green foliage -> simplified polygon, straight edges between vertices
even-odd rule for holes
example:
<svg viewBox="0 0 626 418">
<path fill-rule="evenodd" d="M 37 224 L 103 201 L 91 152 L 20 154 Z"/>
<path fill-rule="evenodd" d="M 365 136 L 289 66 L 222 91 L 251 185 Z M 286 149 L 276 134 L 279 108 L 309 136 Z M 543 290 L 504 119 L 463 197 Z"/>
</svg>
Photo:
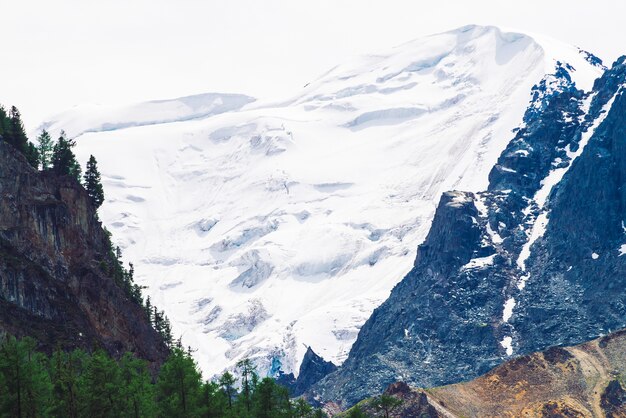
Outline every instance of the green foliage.
<svg viewBox="0 0 626 418">
<path fill-rule="evenodd" d="M 81 350 L 75 350 L 69 353 L 58 350 L 53 355 L 50 362 L 49 372 L 53 387 L 53 401 L 51 407 L 51 415 L 57 417 L 67 417 L 74 418 L 78 417 L 81 410 L 82 394 L 82 381 L 81 377 L 85 368 L 88 358 L 87 354 Z"/>
<path fill-rule="evenodd" d="M 279 385 L 272 378 L 263 378 L 260 382 L 255 390 L 254 395 L 255 400 L 254 405 L 254 417 L 259 418 L 287 418 L 292 416 L 292 407 L 287 389 Z"/>
<path fill-rule="evenodd" d="M 369 418 L 367 414 L 361 410 L 361 409 L 358 404 L 348 411 L 348 413 L 345 418 Z"/>
<path fill-rule="evenodd" d="M 104 201 L 104 194 L 103 187 L 101 183 L 101 175 L 97 167 L 97 162 L 94 156 L 91 155 L 86 165 L 86 168 L 84 176 L 84 186 L 92 204 L 96 209 L 100 207 Z"/>
<path fill-rule="evenodd" d="M 110 417 L 119 416 L 123 410 L 124 404 L 122 394 L 122 384 L 121 371 L 118 363 L 102 351 L 96 351 L 91 357 L 83 374 L 81 387 L 83 391 L 83 406 L 82 411 L 84 415 L 92 417 Z"/>
<path fill-rule="evenodd" d="M 126 353 L 120 361 L 121 375 L 122 383 L 124 388 L 123 392 L 124 400 L 124 412 L 123 416 L 136 418 L 143 417 L 155 417 L 157 413 L 155 402 L 155 389 L 151 382 L 151 377 L 148 371 L 146 362 L 135 357 L 131 353 Z"/>
<path fill-rule="evenodd" d="M 29 141 L 26 146 L 26 150 L 24 154 L 28 162 L 33 168 L 37 169 L 39 165 L 39 153 L 37 148 L 33 143 Z"/>
<path fill-rule="evenodd" d="M 258 379 L 253 362 L 247 359 L 238 362 L 239 380 L 227 371 L 218 381 L 204 381 L 196 363 L 188 351 L 175 346 L 166 362 L 162 365 L 155 383 L 146 363 L 128 352 L 117 361 L 101 350 L 89 354 L 81 350 L 66 352 L 58 349 L 49 358 L 36 350 L 34 339 L 6 337 L 0 345 L 0 417 L 55 417 L 83 418 L 118 417 L 146 418 L 169 417 L 226 418 L 322 418 L 326 416 L 321 410 L 314 410 L 304 399 L 290 400 L 287 389 L 279 385 L 271 378 Z"/>
<path fill-rule="evenodd" d="M 174 348 L 171 355 L 161 368 L 157 384 L 157 397 L 160 407 L 159 415 L 167 417 L 173 416 L 184 417 L 194 417 L 199 416 L 200 412 L 202 395 L 202 380 L 201 375 L 194 360 L 180 348 Z"/>
<path fill-rule="evenodd" d="M 247 414 L 250 414 L 251 410 L 252 402 L 252 390 L 253 392 L 252 382 L 259 380 L 256 376 L 256 368 L 250 359 L 246 358 L 237 362 L 236 366 L 238 370 L 241 377 L 241 399 L 244 404 L 245 408 Z"/>
<path fill-rule="evenodd" d="M 32 338 L 26 338 L 19 340 L 11 336 L 5 338 L 0 346 L 0 370 L 2 386 L 2 395 L 0 399 L 0 415 L 11 417 L 34 417 L 46 414 L 51 402 L 51 384 L 47 369 L 47 357 L 35 351 L 36 343 Z"/>
<path fill-rule="evenodd" d="M 40 169 L 44 171 L 51 168 L 52 160 L 52 155 L 54 144 L 52 139 L 50 135 L 46 130 L 43 130 L 37 139 L 38 143 L 37 147 L 38 159 L 38 165 Z"/>
<path fill-rule="evenodd" d="M 53 171 L 58 175 L 68 175 L 74 178 L 80 183 L 81 168 L 72 149 L 75 145 L 75 141 L 66 137 L 65 131 L 62 131 L 58 140 L 53 147 L 51 162 Z"/>
<path fill-rule="evenodd" d="M 232 409 L 233 403 L 233 399 L 236 393 L 234 386 L 236 382 L 236 380 L 230 372 L 226 371 L 219 379 L 219 386 L 221 386 L 223 392 L 226 397 L 229 410 Z"/>
<path fill-rule="evenodd" d="M 28 140 L 21 117 L 19 110 L 14 106 L 12 106 L 8 114 L 4 108 L 0 106 L 0 137 L 19 151 L 25 156 L 30 165 L 37 169 L 38 165 L 38 151 L 34 144 Z"/>
<path fill-rule="evenodd" d="M 402 400 L 392 396 L 383 394 L 371 400 L 371 406 L 385 418 L 389 418 L 392 413 L 399 407 L 403 404 Z"/>
</svg>

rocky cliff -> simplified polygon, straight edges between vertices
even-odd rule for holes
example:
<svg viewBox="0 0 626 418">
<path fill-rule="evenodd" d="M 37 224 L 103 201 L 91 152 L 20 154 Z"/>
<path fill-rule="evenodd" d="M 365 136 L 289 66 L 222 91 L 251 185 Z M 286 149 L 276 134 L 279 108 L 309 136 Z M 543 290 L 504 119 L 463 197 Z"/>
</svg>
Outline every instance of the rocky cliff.
<svg viewBox="0 0 626 418">
<path fill-rule="evenodd" d="M 571 69 L 558 63 L 554 73 L 534 87 L 530 105 L 519 128 L 491 172 L 489 190 L 476 194 L 458 191 L 445 193 L 441 199 L 429 235 L 419 248 L 414 267 L 363 326 L 347 360 L 340 369 L 317 384 L 313 392 L 318 398 L 338 400 L 348 405 L 382 389 L 394 381 L 403 380 L 422 387 L 430 387 L 473 378 L 511 357 L 563 344 L 576 344 L 625 326 L 626 322 L 626 223 L 626 194 L 623 186 L 626 179 L 626 96 L 623 91 L 626 75 L 625 59 L 621 58 L 597 80 L 591 92 L 579 90 L 568 74 Z"/>
<path fill-rule="evenodd" d="M 28 165 L 25 159 L 9 145 L 0 141 L 0 333 L 35 337 L 42 350 L 49 351 L 59 347 L 68 349 L 78 347 L 90 349 L 102 348 L 116 357 L 129 350 L 152 363 L 159 363 L 167 356 L 167 348 L 152 327 L 142 307 L 130 300 L 109 273 L 115 261 L 110 253 L 109 237 L 102 227 L 84 189 L 71 177 L 60 177 L 48 172 L 38 172 Z"/>
</svg>

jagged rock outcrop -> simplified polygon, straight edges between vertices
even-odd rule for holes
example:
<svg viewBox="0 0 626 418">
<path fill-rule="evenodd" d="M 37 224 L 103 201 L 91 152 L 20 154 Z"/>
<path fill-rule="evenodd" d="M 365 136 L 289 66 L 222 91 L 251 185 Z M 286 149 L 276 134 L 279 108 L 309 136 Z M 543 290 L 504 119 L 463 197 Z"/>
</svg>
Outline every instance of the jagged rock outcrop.
<svg viewBox="0 0 626 418">
<path fill-rule="evenodd" d="M 393 290 L 388 300 L 377 308 L 361 330 L 348 358 L 341 368 L 314 386 L 311 395 L 323 399 L 331 399 L 350 405 L 371 394 L 378 393 L 395 380 L 404 380 L 419 387 L 431 387 L 474 378 L 515 355 L 528 353 L 556 345 L 569 345 L 588 340 L 626 325 L 626 223 L 626 122 L 626 64 L 623 56 L 595 83 L 592 92 L 580 91 L 568 75 L 569 68 L 558 63 L 555 73 L 533 89 L 532 100 L 522 123 L 490 174 L 488 191 L 475 194 L 456 191 L 443 194 L 426 241 L 419 247 L 414 267 Z"/>
<path fill-rule="evenodd" d="M 289 388 L 291 396 L 298 396 L 302 394 L 309 388 L 323 378 L 337 369 L 337 366 L 330 362 L 325 360 L 314 352 L 310 346 L 306 351 L 299 369 L 298 377 L 296 379 L 293 374 L 282 374 L 278 377 L 277 382 Z"/>
<path fill-rule="evenodd" d="M 81 347 L 89 349 L 102 348 L 114 356 L 130 351 L 154 364 L 159 364 L 167 355 L 167 349 L 159 335 L 152 328 L 142 307 L 131 301 L 109 273 L 113 261 L 109 252 L 109 240 L 106 232 L 102 227 L 84 189 L 73 178 L 57 176 L 49 172 L 39 172 L 30 167 L 24 158 L 9 145 L 0 140 L 0 334 L 7 333 L 18 336 L 32 336 L 38 341 L 42 350 L 50 352 L 58 347 L 67 349 Z"/>
</svg>

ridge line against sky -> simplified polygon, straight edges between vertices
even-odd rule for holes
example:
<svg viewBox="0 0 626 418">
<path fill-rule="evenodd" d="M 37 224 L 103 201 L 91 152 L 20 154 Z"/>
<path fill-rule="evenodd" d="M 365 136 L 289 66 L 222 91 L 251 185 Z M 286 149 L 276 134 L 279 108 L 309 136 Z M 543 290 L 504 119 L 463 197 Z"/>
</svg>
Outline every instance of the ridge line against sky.
<svg viewBox="0 0 626 418">
<path fill-rule="evenodd" d="M 263 99 L 279 99 L 291 95 L 332 67 L 357 55 L 384 50 L 422 36 L 470 24 L 494 25 L 513 30 L 543 34 L 578 46 L 600 56 L 608 66 L 626 50 L 625 2 L 617 0 L 577 1 L 479 1 L 441 0 L 429 3 L 405 0 L 213 0 L 110 0 L 103 2 L 76 0 L 47 1 L 43 0 L 0 1 L 0 29 L 3 41 L 0 87 L 0 103 L 21 108 L 28 129 L 33 129 L 48 117 L 79 104 L 121 104 L 210 92 L 243 93 Z"/>
</svg>

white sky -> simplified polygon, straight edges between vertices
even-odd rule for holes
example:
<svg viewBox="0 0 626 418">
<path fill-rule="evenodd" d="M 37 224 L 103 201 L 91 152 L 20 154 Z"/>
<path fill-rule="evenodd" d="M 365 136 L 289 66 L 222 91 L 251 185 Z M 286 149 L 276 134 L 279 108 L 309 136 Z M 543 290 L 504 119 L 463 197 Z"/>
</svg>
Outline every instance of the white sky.
<svg viewBox="0 0 626 418">
<path fill-rule="evenodd" d="M 91 0 L 0 0 L 0 32 L 2 39 L 0 58 L 0 104 L 19 106 L 30 130 L 48 116 L 81 103 L 113 104 L 174 97 L 211 91 L 243 93 L 262 98 L 277 98 L 292 94 L 305 84 L 352 55 L 375 52 L 427 34 L 443 31 L 471 23 L 495 25 L 548 35 L 579 46 L 600 56 L 608 64 L 626 51 L 626 1 L 622 0 L 432 0 L 428 2 L 414 0 Z"/>
</svg>

